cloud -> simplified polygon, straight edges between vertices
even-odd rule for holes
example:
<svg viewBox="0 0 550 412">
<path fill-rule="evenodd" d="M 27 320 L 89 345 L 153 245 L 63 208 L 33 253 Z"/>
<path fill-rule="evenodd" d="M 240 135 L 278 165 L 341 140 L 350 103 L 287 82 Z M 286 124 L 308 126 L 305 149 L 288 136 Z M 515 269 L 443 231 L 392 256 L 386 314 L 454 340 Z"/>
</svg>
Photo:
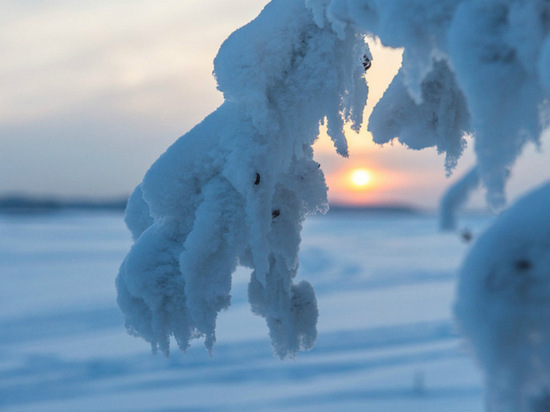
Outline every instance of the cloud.
<svg viewBox="0 0 550 412">
<path fill-rule="evenodd" d="M 145 1 L 91 2 L 54 1 L 43 4 L 38 1 L 32 9 L 19 2 L 8 4 L 0 23 L 0 53 L 3 57 L 2 74 L 0 82 L 0 110 L 3 114 L 3 122 L 25 121 L 62 112 L 81 102 L 115 94 L 136 95 L 136 101 L 146 101 L 139 98 L 140 93 L 154 85 L 168 80 L 176 84 L 199 77 L 201 90 L 205 80 L 210 79 L 208 86 L 214 89 L 215 83 L 211 76 L 212 61 L 220 44 L 235 27 L 243 7 L 250 6 L 251 1 L 240 1 L 231 15 L 216 13 L 218 2 Z M 214 97 L 212 92 L 207 98 Z"/>
<path fill-rule="evenodd" d="M 13 191 L 40 193 L 106 195 L 130 192 L 152 162 L 172 142 L 215 108 L 222 100 L 212 75 L 212 61 L 222 41 L 234 30 L 254 17 L 262 5 L 252 0 L 239 0 L 227 4 L 212 0 L 187 2 L 167 0 L 159 2 L 141 0 L 123 1 L 52 1 L 45 2 L 3 2 L 0 18 L 0 53 L 2 60 L 0 77 L 0 192 Z"/>
</svg>

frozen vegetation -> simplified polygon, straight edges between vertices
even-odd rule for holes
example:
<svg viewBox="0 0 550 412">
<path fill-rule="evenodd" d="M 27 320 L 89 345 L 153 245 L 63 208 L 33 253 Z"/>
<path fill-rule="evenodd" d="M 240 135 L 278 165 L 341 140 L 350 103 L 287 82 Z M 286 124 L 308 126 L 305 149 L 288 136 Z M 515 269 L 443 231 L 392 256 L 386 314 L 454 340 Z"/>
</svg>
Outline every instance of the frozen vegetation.
<svg viewBox="0 0 550 412">
<path fill-rule="evenodd" d="M 490 0 L 486 1 L 426 0 L 310 0 L 306 3 L 313 7 L 316 15 L 323 15 L 340 32 L 350 27 L 359 32 L 379 37 L 384 45 L 403 49 L 403 65 L 369 122 L 376 141 L 383 142 L 395 137 L 413 149 L 434 146 L 447 155 L 446 166 L 451 169 L 463 149 L 462 133 L 474 133 L 479 178 L 487 190 L 487 201 L 494 207 L 503 207 L 505 200 L 504 187 L 511 168 L 527 141 L 538 143 L 541 132 L 547 124 L 548 113 L 546 102 L 550 88 L 550 72 L 547 68 L 550 61 L 550 5 L 545 0 Z"/>
<path fill-rule="evenodd" d="M 217 314 L 230 305 L 231 277 L 238 264 L 253 268 L 249 289 L 252 310 L 266 319 L 275 352 L 280 358 L 311 347 L 315 341 L 318 312 L 313 288 L 305 281 L 295 284 L 301 230 L 305 215 L 327 211 L 326 186 L 323 174 L 314 160 L 312 146 L 318 135 L 319 123 L 325 121 L 338 153 L 347 156 L 347 146 L 343 131 L 344 120 L 359 130 L 367 95 L 363 64 L 370 55 L 363 36 L 350 31 L 344 37 L 315 23 L 311 12 L 299 1 L 285 0 L 271 2 L 256 20 L 232 34 L 221 47 L 215 62 L 214 73 L 226 101 L 201 123 L 171 146 L 153 165 L 130 199 L 125 220 L 136 242 L 122 265 L 117 281 L 118 302 L 125 315 L 127 328 L 167 354 L 169 350 L 169 339 L 172 334 L 181 349 L 188 349 L 191 338 L 204 337 L 208 351 L 214 347 Z"/>
<path fill-rule="evenodd" d="M 375 142 L 382 144 L 396 139 L 413 150 L 434 147 L 445 156 L 445 170 L 450 175 L 464 150 L 467 134 L 474 138 L 477 166 L 447 193 L 443 201 L 442 227 L 454 228 L 456 212 L 476 186 L 484 187 L 488 204 L 496 210 L 505 206 L 505 186 L 512 167 L 527 142 L 538 144 L 548 119 L 547 100 L 550 88 L 550 4 L 544 0 L 433 0 L 272 0 L 255 20 L 232 34 L 220 48 L 213 70 L 226 102 L 174 144 L 151 167 L 129 201 L 126 220 L 135 241 L 117 276 L 118 301 L 128 329 L 168 355 L 171 335 L 181 349 L 187 350 L 191 339 L 203 337 L 208 351 L 213 351 L 218 313 L 230 306 L 233 271 L 240 265 L 253 269 L 247 293 L 252 310 L 266 319 L 274 352 L 281 358 L 312 347 L 317 335 L 318 304 L 312 286 L 304 280 L 296 284 L 301 229 L 306 215 L 327 211 L 326 184 L 311 151 L 321 123 L 325 123 L 337 153 L 348 156 L 343 127 L 346 122 L 359 131 L 367 95 L 366 79 L 372 59 L 365 41 L 367 36 L 379 38 L 385 46 L 404 49 L 402 67 L 368 120 Z M 457 307 L 459 321 L 487 375 L 489 409 L 530 411 L 548 401 L 548 333 L 546 312 L 548 263 L 548 188 L 541 188 L 507 211 L 474 245 L 462 271 Z"/>
<path fill-rule="evenodd" d="M 471 193 L 479 187 L 479 176 L 476 168 L 474 167 L 458 180 L 455 184 L 451 185 L 443 195 L 441 199 L 440 210 L 440 229 L 447 231 L 452 231 L 457 229 L 457 215 L 458 213 L 468 200 Z"/>
</svg>

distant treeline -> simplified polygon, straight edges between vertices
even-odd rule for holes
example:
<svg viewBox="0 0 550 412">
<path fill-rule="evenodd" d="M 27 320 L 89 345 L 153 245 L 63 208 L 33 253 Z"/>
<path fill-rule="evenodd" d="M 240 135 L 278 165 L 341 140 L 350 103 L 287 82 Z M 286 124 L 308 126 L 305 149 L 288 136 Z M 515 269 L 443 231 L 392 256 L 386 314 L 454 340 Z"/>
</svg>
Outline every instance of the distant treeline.
<svg viewBox="0 0 550 412">
<path fill-rule="evenodd" d="M 6 196 L 0 198 L 0 213 L 24 213 L 43 212 L 65 210 L 118 210 L 122 211 L 126 208 L 127 197 L 122 197 L 114 199 L 104 200 L 78 199 L 41 198 L 28 196 Z"/>
<path fill-rule="evenodd" d="M 127 197 L 122 197 L 114 199 L 103 200 L 81 199 L 62 199 L 50 197 L 14 196 L 5 196 L 0 198 L 0 213 L 25 213 L 42 212 L 66 210 L 104 210 L 123 211 L 127 203 Z M 338 204 L 331 204 L 329 213 L 353 212 L 362 213 L 389 213 L 404 214 L 417 213 L 419 210 L 411 206 L 391 204 L 384 205 L 354 206 Z"/>
<path fill-rule="evenodd" d="M 395 204 L 371 205 L 359 206 L 355 206 L 336 204 L 331 204 L 330 207 L 329 213 L 353 212 L 362 213 L 383 213 L 406 214 L 419 213 L 420 210 L 412 206 L 407 205 Z"/>
</svg>

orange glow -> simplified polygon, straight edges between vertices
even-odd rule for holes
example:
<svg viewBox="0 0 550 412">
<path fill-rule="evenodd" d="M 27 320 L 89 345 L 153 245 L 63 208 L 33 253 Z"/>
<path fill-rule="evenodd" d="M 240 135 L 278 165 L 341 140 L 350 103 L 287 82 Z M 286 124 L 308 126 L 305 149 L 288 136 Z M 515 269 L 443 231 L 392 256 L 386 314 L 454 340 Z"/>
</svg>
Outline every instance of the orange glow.
<svg viewBox="0 0 550 412">
<path fill-rule="evenodd" d="M 329 201 L 335 204 L 359 205 L 367 205 L 400 203 L 399 193 L 407 187 L 412 185 L 411 178 L 407 175 L 398 171 L 390 170 L 371 163 L 367 169 L 359 164 L 348 164 L 349 159 L 342 159 L 339 163 L 339 167 L 330 171 L 325 175 L 329 191 Z"/>
<path fill-rule="evenodd" d="M 350 194 L 362 194 L 368 197 L 371 192 L 376 191 L 387 184 L 386 179 L 380 175 L 380 171 L 370 168 L 354 165 L 350 165 L 349 167 L 345 167 L 338 172 L 335 180 L 331 179 L 335 187 L 339 187 L 340 189 L 349 193 Z"/>
<path fill-rule="evenodd" d="M 350 178 L 353 185 L 360 189 L 365 189 L 367 185 L 371 182 L 371 175 L 368 170 L 364 169 L 354 169 L 351 173 Z"/>
<path fill-rule="evenodd" d="M 371 168 L 366 168 L 356 164 L 354 165 L 346 165 L 341 169 L 328 178 L 331 189 L 347 198 L 351 201 L 368 202 L 373 196 L 376 197 L 376 193 L 385 187 L 388 183 L 385 177 L 382 177 L 379 170 Z"/>
<path fill-rule="evenodd" d="M 415 186 L 418 181 L 408 169 L 405 173 L 399 163 L 395 166 L 406 149 L 398 145 L 387 145 L 383 148 L 374 143 L 366 124 L 374 106 L 382 96 L 401 65 L 401 57 L 402 51 L 383 47 L 377 40 L 369 39 L 369 46 L 374 57 L 373 64 L 366 76 L 369 87 L 369 96 L 363 117 L 365 122 L 359 133 L 354 132 L 349 125 L 344 126 L 344 130 L 349 147 L 350 158 L 337 157 L 333 144 L 328 136 L 326 122 L 320 127 L 320 136 L 314 146 L 315 158 L 321 165 L 329 188 L 328 194 L 329 202 L 336 204 L 357 205 L 367 205 L 400 203 L 400 194 L 404 189 Z"/>
</svg>

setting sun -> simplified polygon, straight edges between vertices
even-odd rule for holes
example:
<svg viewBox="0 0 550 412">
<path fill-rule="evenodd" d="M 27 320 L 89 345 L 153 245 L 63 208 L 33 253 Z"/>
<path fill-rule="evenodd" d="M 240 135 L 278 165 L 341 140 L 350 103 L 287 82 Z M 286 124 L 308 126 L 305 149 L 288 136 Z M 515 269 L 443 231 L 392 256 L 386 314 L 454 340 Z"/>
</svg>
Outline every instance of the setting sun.
<svg viewBox="0 0 550 412">
<path fill-rule="evenodd" d="M 368 185 L 371 180 L 371 176 L 369 172 L 365 169 L 355 169 L 351 174 L 351 180 L 354 186 L 361 187 Z"/>
</svg>

